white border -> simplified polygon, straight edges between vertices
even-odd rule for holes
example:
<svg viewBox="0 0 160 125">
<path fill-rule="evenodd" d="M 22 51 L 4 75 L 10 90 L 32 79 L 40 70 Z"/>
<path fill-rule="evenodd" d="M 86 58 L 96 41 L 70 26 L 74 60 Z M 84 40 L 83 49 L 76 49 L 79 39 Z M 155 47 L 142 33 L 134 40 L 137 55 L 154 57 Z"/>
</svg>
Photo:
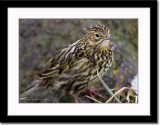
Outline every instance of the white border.
<svg viewBox="0 0 160 125">
<path fill-rule="evenodd" d="M 148 8 L 8 8 L 8 115 L 150 115 L 150 9 Z M 127 19 L 132 18 L 137 18 L 139 25 L 138 30 L 139 34 L 138 35 L 138 43 L 139 57 L 138 61 L 139 65 L 138 71 L 139 71 L 139 104 L 20 104 L 18 100 L 19 95 L 18 94 L 19 82 L 18 78 L 19 78 L 18 74 L 19 70 L 18 66 L 19 66 L 18 56 L 19 44 L 19 18 L 34 18 L 38 19 L 47 18 L 88 18 L 106 18 L 118 19 L 123 18 Z"/>
</svg>

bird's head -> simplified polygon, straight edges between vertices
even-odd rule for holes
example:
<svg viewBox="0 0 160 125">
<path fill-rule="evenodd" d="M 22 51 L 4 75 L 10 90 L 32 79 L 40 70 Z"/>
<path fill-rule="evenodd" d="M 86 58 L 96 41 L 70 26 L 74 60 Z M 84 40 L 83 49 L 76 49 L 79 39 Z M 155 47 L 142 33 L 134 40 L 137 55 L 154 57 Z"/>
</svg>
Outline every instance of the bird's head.
<svg viewBox="0 0 160 125">
<path fill-rule="evenodd" d="M 111 42 L 112 40 L 113 42 L 113 40 L 110 35 L 111 35 L 110 32 L 109 28 L 103 25 L 96 25 L 94 26 L 88 31 L 84 37 L 88 43 L 89 44 L 92 46 L 103 47 L 108 47 Z"/>
</svg>

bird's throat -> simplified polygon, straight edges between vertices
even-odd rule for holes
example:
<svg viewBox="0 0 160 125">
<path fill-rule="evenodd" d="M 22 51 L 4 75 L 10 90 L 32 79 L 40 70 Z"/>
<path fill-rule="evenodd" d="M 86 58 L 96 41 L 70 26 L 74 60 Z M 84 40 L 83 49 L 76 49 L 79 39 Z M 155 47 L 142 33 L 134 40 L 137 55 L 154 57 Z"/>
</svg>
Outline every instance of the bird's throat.
<svg viewBox="0 0 160 125">
<path fill-rule="evenodd" d="M 104 40 L 100 45 L 100 49 L 103 50 L 107 49 L 109 46 L 110 41 L 108 40 Z"/>
</svg>

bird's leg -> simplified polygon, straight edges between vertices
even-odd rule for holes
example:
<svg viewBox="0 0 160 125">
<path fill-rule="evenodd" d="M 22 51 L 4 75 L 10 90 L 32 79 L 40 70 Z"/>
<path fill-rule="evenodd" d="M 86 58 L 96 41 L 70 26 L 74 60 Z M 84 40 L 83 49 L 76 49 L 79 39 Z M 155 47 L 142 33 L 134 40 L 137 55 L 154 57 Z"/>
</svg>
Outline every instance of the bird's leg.
<svg viewBox="0 0 160 125">
<path fill-rule="evenodd" d="M 87 88 L 87 90 L 83 93 L 89 93 L 92 98 L 96 98 L 93 96 L 93 94 L 96 95 L 96 96 L 101 98 L 104 99 L 104 97 L 100 94 L 96 92 L 102 90 L 102 88 L 97 89 L 93 90 L 89 88 Z"/>
<path fill-rule="evenodd" d="M 90 92 L 87 88 L 87 90 L 92 98 L 95 98 L 91 91 Z"/>
<path fill-rule="evenodd" d="M 75 103 L 79 103 L 79 102 L 76 95 L 72 95 L 73 99 L 74 99 Z"/>
<path fill-rule="evenodd" d="M 99 89 L 94 89 L 95 92 L 103 90 L 102 88 L 97 88 Z"/>
</svg>

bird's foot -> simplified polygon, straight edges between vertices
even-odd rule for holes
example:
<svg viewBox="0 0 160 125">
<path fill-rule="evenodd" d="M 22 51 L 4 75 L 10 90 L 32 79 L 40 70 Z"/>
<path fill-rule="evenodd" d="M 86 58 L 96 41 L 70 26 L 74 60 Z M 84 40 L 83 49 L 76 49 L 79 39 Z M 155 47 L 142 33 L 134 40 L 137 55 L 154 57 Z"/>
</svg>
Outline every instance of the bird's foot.
<svg viewBox="0 0 160 125">
<path fill-rule="evenodd" d="M 87 88 L 86 91 L 82 92 L 85 93 L 89 94 L 92 98 L 96 98 L 93 96 L 96 95 L 96 96 L 101 98 L 104 99 L 104 98 L 101 94 L 97 93 L 97 91 L 101 91 L 102 89 L 102 88 L 91 90 L 93 89 Z"/>
</svg>

